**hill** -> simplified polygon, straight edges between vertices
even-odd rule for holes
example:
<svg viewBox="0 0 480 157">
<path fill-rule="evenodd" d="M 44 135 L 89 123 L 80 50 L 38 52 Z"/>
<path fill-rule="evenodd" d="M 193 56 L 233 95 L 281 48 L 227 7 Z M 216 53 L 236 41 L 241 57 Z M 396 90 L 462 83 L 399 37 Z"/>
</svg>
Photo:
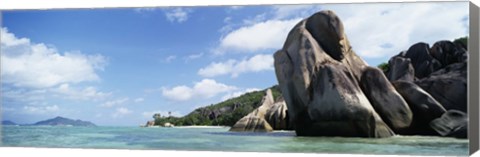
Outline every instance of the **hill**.
<svg viewBox="0 0 480 157">
<path fill-rule="evenodd" d="M 60 126 L 68 125 L 75 126 L 96 126 L 96 125 L 92 123 L 87 121 L 75 120 L 70 119 L 58 116 L 59 117 L 55 117 L 55 118 L 42 121 L 40 121 L 32 125 L 43 125 Z"/>
<path fill-rule="evenodd" d="M 2 120 L 2 125 L 19 125 L 13 122 L 8 120 L 4 120 L 3 122 Z"/>
<path fill-rule="evenodd" d="M 277 99 L 281 94 L 279 87 L 276 85 L 269 88 L 265 89 L 261 91 L 257 91 L 246 93 L 238 97 L 232 98 L 222 102 L 208 106 L 199 108 L 196 109 L 187 115 L 183 117 L 160 117 L 155 120 L 155 125 L 162 125 L 168 122 L 173 124 L 177 126 L 194 125 L 213 125 L 228 126 L 232 126 L 240 119 L 251 112 L 259 106 L 262 99 L 267 89 L 271 89 L 274 99 Z"/>
</svg>

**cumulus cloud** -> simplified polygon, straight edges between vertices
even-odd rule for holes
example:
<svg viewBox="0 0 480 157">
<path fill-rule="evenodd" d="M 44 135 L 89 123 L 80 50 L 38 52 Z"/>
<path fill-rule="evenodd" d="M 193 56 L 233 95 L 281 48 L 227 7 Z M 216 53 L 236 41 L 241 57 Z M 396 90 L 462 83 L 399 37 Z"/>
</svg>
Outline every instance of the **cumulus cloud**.
<svg viewBox="0 0 480 157">
<path fill-rule="evenodd" d="M 185 8 L 176 8 L 174 9 L 166 9 L 165 14 L 166 17 L 168 21 L 172 22 L 176 22 L 181 23 L 187 21 L 189 17 L 189 13 L 193 12 L 192 11 L 191 9 Z"/>
<path fill-rule="evenodd" d="M 119 107 L 118 109 L 117 107 L 115 111 L 112 115 L 113 118 L 118 118 L 132 113 L 132 111 L 127 108 L 123 107 Z"/>
<path fill-rule="evenodd" d="M 128 98 L 121 98 L 119 99 L 113 100 L 102 103 L 100 106 L 105 107 L 111 107 L 124 104 L 125 103 L 130 99 Z"/>
<path fill-rule="evenodd" d="M 220 39 L 220 44 L 214 53 L 221 54 L 227 52 L 255 52 L 260 50 L 273 49 L 280 49 L 284 42 L 290 29 L 302 19 L 297 18 L 296 19 L 282 20 L 270 20 L 256 23 L 252 25 L 248 25 L 237 29 L 230 32 Z"/>
<path fill-rule="evenodd" d="M 57 94 L 61 94 L 62 97 L 75 100 L 101 100 L 106 98 L 112 95 L 113 94 L 109 92 L 109 93 L 97 91 L 96 87 L 89 86 L 82 89 L 71 87 L 69 84 L 65 83 L 58 86 L 59 87 L 49 89 L 50 92 Z"/>
<path fill-rule="evenodd" d="M 464 20 L 468 15 L 468 3 L 464 2 L 440 2 L 436 3 L 402 3 L 368 4 L 330 5 L 325 5 L 323 9 L 327 9 L 334 10 L 344 23 L 346 33 L 354 50 L 361 56 L 367 58 L 374 58 L 389 57 L 409 48 L 413 44 L 417 42 L 425 42 L 432 44 L 439 40 L 451 40 L 468 35 L 468 20 Z"/>
<path fill-rule="evenodd" d="M 234 78 L 238 76 L 243 73 L 254 72 L 258 72 L 268 70 L 273 70 L 273 56 L 271 55 L 259 54 L 247 59 L 239 60 L 231 59 L 224 62 L 214 62 L 205 67 L 200 69 L 198 72 L 199 75 L 205 77 L 213 77 L 223 75 L 230 75 Z"/>
<path fill-rule="evenodd" d="M 55 112 L 59 111 L 61 109 L 56 105 L 52 105 L 50 106 L 24 106 L 23 109 L 27 114 L 43 114 Z"/>
<path fill-rule="evenodd" d="M 19 38 L 5 28 L 1 28 L 1 56 L 2 60 L 1 65 L 1 69 L 2 83 L 11 84 L 18 87 L 39 88 L 52 87 L 64 83 L 77 83 L 89 81 L 96 81 L 100 79 L 96 73 L 97 70 L 102 70 L 106 64 L 106 58 L 101 55 L 86 55 L 79 52 L 68 52 L 61 54 L 55 48 L 47 46 L 42 43 L 33 43 L 27 38 Z"/>
<path fill-rule="evenodd" d="M 233 86 L 231 86 L 216 82 L 215 80 L 209 79 L 203 79 L 202 81 L 194 83 L 194 87 L 189 87 L 185 85 L 176 86 L 172 88 L 167 88 L 163 87 L 162 90 L 162 95 L 166 98 L 173 101 L 185 101 L 190 100 L 194 98 L 210 98 L 222 93 L 228 92 L 237 89 L 237 87 Z"/>
<path fill-rule="evenodd" d="M 247 89 L 234 92 L 231 92 L 222 97 L 222 101 L 229 100 L 227 99 L 238 97 L 244 94 L 255 91 L 259 91 L 262 89 L 254 88 L 247 88 Z"/>
</svg>

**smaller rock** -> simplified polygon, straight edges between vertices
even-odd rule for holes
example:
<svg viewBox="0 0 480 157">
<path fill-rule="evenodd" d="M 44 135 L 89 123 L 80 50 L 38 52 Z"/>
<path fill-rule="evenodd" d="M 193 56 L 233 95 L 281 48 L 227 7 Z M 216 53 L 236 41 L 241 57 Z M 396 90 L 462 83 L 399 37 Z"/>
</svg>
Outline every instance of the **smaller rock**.
<svg viewBox="0 0 480 157">
<path fill-rule="evenodd" d="M 263 117 L 254 116 L 250 115 L 252 116 L 247 116 L 240 119 L 235 125 L 231 127 L 229 131 L 244 132 L 269 132 L 273 131 L 273 129 Z"/>
<path fill-rule="evenodd" d="M 146 125 L 145 126 L 145 127 L 149 127 L 154 126 L 155 122 L 156 121 L 147 121 Z"/>
<path fill-rule="evenodd" d="M 274 130 L 291 130 L 292 128 L 289 124 L 289 119 L 287 110 L 287 106 L 285 102 L 286 101 L 280 100 L 277 102 L 268 110 L 266 116 L 265 114 L 265 118 L 270 125 L 271 125 Z"/>
<path fill-rule="evenodd" d="M 268 110 L 273 106 L 274 102 L 273 96 L 271 91 L 269 88 L 266 92 L 265 96 L 263 97 L 259 107 L 238 121 L 231 127 L 230 131 L 243 131 L 264 132 L 268 132 L 273 130 L 271 126 L 269 124 L 264 118 L 267 113 Z"/>
<path fill-rule="evenodd" d="M 166 124 L 165 122 L 163 126 L 166 127 L 174 127 L 174 125 L 168 122 Z"/>
<path fill-rule="evenodd" d="M 388 71 L 386 74 L 388 80 L 393 81 L 400 80 L 412 82 L 415 78 L 415 72 L 413 67 L 409 58 L 399 57 L 400 56 L 395 56 L 390 59 L 388 63 L 389 66 Z"/>
<path fill-rule="evenodd" d="M 430 126 L 441 135 L 444 136 L 462 138 L 467 138 L 468 124 L 468 117 L 466 113 L 456 110 L 448 110 L 448 111 L 439 118 L 438 118 L 434 120 L 430 123 Z"/>
</svg>

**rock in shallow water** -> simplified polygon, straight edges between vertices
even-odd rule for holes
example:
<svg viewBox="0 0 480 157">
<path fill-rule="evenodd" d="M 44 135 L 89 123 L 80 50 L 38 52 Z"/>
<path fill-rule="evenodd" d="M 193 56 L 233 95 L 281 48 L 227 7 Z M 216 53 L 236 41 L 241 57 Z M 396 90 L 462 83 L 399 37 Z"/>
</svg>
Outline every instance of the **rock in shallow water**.
<svg viewBox="0 0 480 157">
<path fill-rule="evenodd" d="M 437 101 L 429 94 L 415 84 L 411 82 L 401 81 L 394 81 L 393 84 L 396 89 L 404 98 L 407 102 L 413 114 L 412 123 L 410 127 L 404 130 L 400 130 L 396 133 L 402 134 L 415 135 L 438 135 L 428 124 L 433 120 L 439 117 L 446 112 L 442 105 Z"/>
<path fill-rule="evenodd" d="M 364 69 L 369 66 L 352 51 L 343 29 L 343 24 L 332 11 L 321 11 L 302 21 L 291 30 L 282 49 L 275 53 L 275 69 L 280 88 L 287 104 L 290 121 L 294 125 L 297 135 L 302 136 L 344 136 L 367 137 L 387 137 L 392 136 L 393 132 L 374 109 L 359 85 Z M 390 122 L 397 121 L 392 118 Z M 401 128 L 403 124 L 398 123 Z"/>
<path fill-rule="evenodd" d="M 461 138 L 467 138 L 468 127 L 468 117 L 466 113 L 456 110 L 449 110 L 439 118 L 438 118 L 434 120 L 430 123 L 430 126 L 441 135 L 444 136 L 454 137 Z"/>
<path fill-rule="evenodd" d="M 247 132 L 269 132 L 275 130 L 285 130 L 292 128 L 288 124 L 288 118 L 286 113 L 287 109 L 284 101 L 282 100 L 275 102 L 272 94 L 272 90 L 268 89 L 264 97 L 263 97 L 259 107 L 238 121 L 231 127 L 230 131 Z"/>
</svg>

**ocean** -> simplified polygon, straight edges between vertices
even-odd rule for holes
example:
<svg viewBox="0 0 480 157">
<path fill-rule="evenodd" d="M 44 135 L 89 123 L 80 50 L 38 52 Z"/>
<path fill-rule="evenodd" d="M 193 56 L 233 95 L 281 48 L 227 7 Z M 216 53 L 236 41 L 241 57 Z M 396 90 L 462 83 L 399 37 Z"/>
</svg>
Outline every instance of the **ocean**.
<svg viewBox="0 0 480 157">
<path fill-rule="evenodd" d="M 366 138 L 324 137 L 297 137 L 293 131 L 278 131 L 267 133 L 249 133 L 229 132 L 227 127 L 179 127 L 169 128 L 151 127 L 147 128 L 137 127 L 108 127 L 104 126 L 94 127 L 45 126 L 2 126 L 1 146 L 16 147 L 33 147 L 74 148 L 130 149 L 181 150 L 210 151 L 259 152 L 289 152 L 312 153 L 378 154 L 387 155 L 391 154 L 408 155 L 447 155 L 464 156 L 468 155 L 468 139 L 461 139 L 441 137 L 425 136 L 396 136 L 389 138 L 374 139 Z"/>
</svg>

